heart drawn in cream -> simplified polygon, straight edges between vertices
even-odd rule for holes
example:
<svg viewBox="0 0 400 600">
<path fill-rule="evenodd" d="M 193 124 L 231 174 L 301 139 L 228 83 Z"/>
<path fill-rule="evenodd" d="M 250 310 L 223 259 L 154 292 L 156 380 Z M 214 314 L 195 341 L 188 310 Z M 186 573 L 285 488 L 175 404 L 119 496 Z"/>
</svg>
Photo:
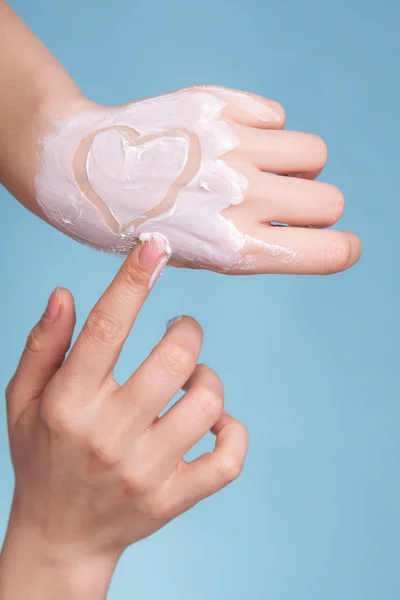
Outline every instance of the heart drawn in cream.
<svg viewBox="0 0 400 600">
<path fill-rule="evenodd" d="M 73 162 L 73 171 L 76 182 L 81 192 L 97 209 L 102 216 L 105 223 L 114 234 L 125 234 L 129 228 L 135 228 L 149 220 L 160 216 L 173 208 L 177 199 L 180 190 L 189 184 L 201 167 L 201 148 L 198 136 L 194 133 L 186 129 L 171 129 L 163 131 L 158 134 L 152 134 L 142 135 L 131 127 L 122 125 L 113 125 L 93 131 L 82 139 L 76 151 Z M 122 225 L 116 219 L 107 204 L 94 189 L 88 177 L 86 166 L 90 150 L 95 137 L 99 134 L 110 130 L 118 131 L 130 147 L 136 147 L 143 146 L 149 142 L 163 138 L 183 138 L 187 144 L 188 148 L 186 158 L 178 175 L 172 183 L 159 204 L 135 219 Z"/>
</svg>

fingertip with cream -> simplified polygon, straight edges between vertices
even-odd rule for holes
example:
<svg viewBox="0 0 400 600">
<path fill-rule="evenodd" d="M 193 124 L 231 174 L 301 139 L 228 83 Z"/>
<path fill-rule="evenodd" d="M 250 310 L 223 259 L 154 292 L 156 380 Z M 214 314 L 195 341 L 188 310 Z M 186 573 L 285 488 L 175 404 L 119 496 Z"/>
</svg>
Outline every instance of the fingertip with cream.
<svg viewBox="0 0 400 600">
<path fill-rule="evenodd" d="M 145 267 L 155 267 L 149 282 L 149 289 L 151 290 L 161 275 L 170 258 L 172 251 L 167 238 L 158 232 L 149 232 L 140 234 L 139 239 L 142 246 L 138 255 L 138 264 Z"/>
</svg>

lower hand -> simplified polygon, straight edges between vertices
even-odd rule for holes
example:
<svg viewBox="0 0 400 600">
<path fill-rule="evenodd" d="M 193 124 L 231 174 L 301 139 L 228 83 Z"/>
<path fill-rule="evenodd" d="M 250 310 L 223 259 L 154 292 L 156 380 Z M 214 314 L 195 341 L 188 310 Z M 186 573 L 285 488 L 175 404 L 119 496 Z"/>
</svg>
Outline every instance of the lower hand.
<svg viewBox="0 0 400 600">
<path fill-rule="evenodd" d="M 137 245 L 108 289 L 91 312 L 69 355 L 65 358 L 74 328 L 74 301 L 67 290 L 57 289 L 52 295 L 45 313 L 30 335 L 18 368 L 7 390 L 9 436 L 16 479 L 14 500 L 0 567 L 0 600 L 9 599 L 104 598 L 112 572 L 119 557 L 127 546 L 151 534 L 202 499 L 218 491 L 238 476 L 242 468 L 247 448 L 246 428 L 223 410 L 223 388 L 220 380 L 210 367 L 197 364 L 203 337 L 201 326 L 191 318 L 183 317 L 171 325 L 158 345 L 122 387 L 113 379 L 113 371 L 124 343 L 149 291 L 149 285 L 166 261 L 164 240 L 158 236 Z M 215 450 L 188 463 L 182 458 L 210 429 L 216 436 Z M 182 387 L 187 393 L 160 418 L 160 413 Z"/>
</svg>

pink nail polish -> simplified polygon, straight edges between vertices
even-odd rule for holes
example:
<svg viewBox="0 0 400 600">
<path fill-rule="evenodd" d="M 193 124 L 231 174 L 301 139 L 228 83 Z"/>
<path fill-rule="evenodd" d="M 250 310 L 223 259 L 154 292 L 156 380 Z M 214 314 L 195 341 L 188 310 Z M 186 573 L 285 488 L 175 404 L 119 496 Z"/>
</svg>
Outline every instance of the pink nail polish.
<svg viewBox="0 0 400 600">
<path fill-rule="evenodd" d="M 144 267 L 151 267 L 157 265 L 164 256 L 168 256 L 172 253 L 167 240 L 163 235 L 156 233 L 148 233 L 146 234 L 141 234 L 139 238 L 142 244 L 138 257 L 139 264 Z"/>
<path fill-rule="evenodd" d="M 158 280 L 161 276 L 163 271 L 167 264 L 169 259 L 169 255 L 168 255 L 161 259 L 161 260 L 153 273 L 151 278 L 149 282 L 149 290 L 152 290 L 154 286 Z"/>
<path fill-rule="evenodd" d="M 49 298 L 46 309 L 44 315 L 45 320 L 50 323 L 55 321 L 58 317 L 60 312 L 61 305 L 61 301 L 60 292 L 58 286 L 52 293 Z"/>
<path fill-rule="evenodd" d="M 182 316 L 177 316 L 173 318 L 172 318 L 168 321 L 166 326 L 166 330 L 169 330 L 170 328 L 171 327 L 182 320 Z"/>
</svg>

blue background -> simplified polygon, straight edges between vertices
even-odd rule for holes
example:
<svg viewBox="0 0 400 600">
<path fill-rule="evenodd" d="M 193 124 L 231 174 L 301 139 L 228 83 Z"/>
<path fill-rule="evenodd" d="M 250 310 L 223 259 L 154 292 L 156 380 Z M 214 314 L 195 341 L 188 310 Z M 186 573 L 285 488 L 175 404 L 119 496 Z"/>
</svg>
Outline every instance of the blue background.
<svg viewBox="0 0 400 600">
<path fill-rule="evenodd" d="M 130 598 L 162 599 L 393 600 L 400 598 L 400 434 L 399 217 L 400 4 L 395 0 L 378 2 L 366 0 L 279 0 L 177 0 L 128 1 L 70 0 L 66 2 L 16 0 L 11 3 L 72 74 L 86 95 L 103 104 L 114 104 L 198 83 L 213 83 L 257 92 L 281 101 L 288 113 L 287 128 L 316 132 L 327 141 L 331 157 L 322 178 L 338 185 L 344 192 L 348 204 L 340 227 L 357 231 L 364 243 L 364 255 L 358 266 L 343 274 L 327 278 L 269 276 L 230 278 L 209 273 L 168 270 L 152 294 L 125 349 L 118 368 L 118 377 L 126 378 L 161 336 L 167 319 L 180 313 L 191 314 L 201 322 L 206 332 L 202 360 L 217 369 L 226 386 L 227 408 L 249 427 L 251 442 L 247 465 L 240 479 L 221 493 L 196 507 L 154 536 L 128 550 L 117 569 L 110 592 L 111 600 Z M 76 244 L 31 216 L 1 188 L 2 234 L 0 241 L 1 308 L 0 387 L 4 388 L 14 369 L 28 331 L 42 312 L 48 295 L 56 284 L 69 287 L 75 296 L 80 326 L 88 311 L 113 276 L 121 262 Z M 0 439 L 2 485 L 0 516 L 5 529 L 13 483 L 9 462 L 3 409 Z"/>
</svg>

